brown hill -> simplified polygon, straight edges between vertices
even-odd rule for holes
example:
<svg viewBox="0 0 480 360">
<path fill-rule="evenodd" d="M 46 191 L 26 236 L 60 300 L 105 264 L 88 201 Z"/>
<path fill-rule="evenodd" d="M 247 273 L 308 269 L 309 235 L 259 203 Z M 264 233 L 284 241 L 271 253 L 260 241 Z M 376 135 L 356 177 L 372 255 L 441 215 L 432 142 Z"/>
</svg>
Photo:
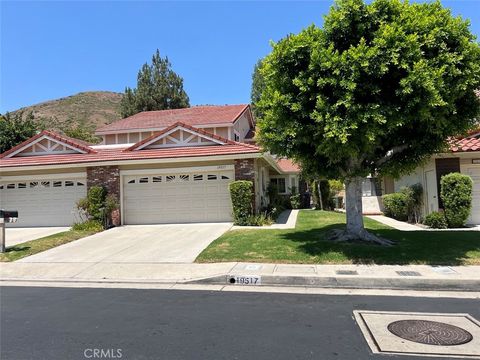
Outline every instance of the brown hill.
<svg viewBox="0 0 480 360">
<path fill-rule="evenodd" d="M 32 111 L 34 115 L 35 120 L 47 128 L 54 129 L 64 128 L 65 125 L 74 127 L 79 124 L 85 125 L 90 128 L 95 128 L 112 122 L 121 118 L 120 113 L 120 104 L 123 94 L 119 93 L 104 91 L 92 91 L 90 92 L 82 92 L 75 95 L 44 102 L 16 110 L 12 113 L 23 111 L 24 116 Z"/>
</svg>

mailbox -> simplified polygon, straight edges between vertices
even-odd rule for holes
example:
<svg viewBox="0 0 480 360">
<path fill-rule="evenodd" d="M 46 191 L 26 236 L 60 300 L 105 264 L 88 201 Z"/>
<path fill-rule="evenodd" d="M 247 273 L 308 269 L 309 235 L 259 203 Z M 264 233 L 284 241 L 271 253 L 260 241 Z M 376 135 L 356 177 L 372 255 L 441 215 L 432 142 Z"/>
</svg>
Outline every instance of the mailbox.
<svg viewBox="0 0 480 360">
<path fill-rule="evenodd" d="M 16 210 L 5 210 L 1 209 L 0 212 L 0 219 L 2 219 L 5 221 L 3 222 L 8 222 L 12 223 L 17 221 L 18 217 L 18 211 Z"/>
</svg>

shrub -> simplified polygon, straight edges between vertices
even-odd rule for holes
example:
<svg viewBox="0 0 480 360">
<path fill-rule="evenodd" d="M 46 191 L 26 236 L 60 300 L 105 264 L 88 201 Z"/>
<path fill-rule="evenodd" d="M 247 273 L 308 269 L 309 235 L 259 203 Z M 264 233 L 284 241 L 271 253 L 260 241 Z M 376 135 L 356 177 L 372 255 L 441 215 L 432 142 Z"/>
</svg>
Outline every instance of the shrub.
<svg viewBox="0 0 480 360">
<path fill-rule="evenodd" d="M 385 211 L 385 215 L 401 221 L 404 221 L 408 219 L 407 206 L 408 201 L 408 197 L 405 193 L 399 192 L 397 193 L 388 194 L 383 196 L 383 202 Z"/>
<path fill-rule="evenodd" d="M 291 209 L 299 209 L 301 205 L 301 197 L 299 193 L 297 191 L 296 187 L 292 186 L 290 189 L 289 204 Z"/>
<path fill-rule="evenodd" d="M 229 183 L 229 189 L 232 203 L 234 223 L 237 225 L 247 225 L 249 219 L 253 214 L 253 206 L 252 202 L 253 196 L 253 183 L 250 181 L 239 180 Z"/>
<path fill-rule="evenodd" d="M 107 192 L 105 188 L 100 186 L 93 186 L 88 190 L 87 197 L 87 211 L 90 218 L 97 221 L 102 222 L 104 221 L 105 213 L 105 203 Z"/>
<path fill-rule="evenodd" d="M 418 223 L 420 219 L 421 207 L 423 200 L 423 189 L 422 184 L 418 183 L 410 186 L 404 187 L 399 191 L 404 194 L 405 194 L 406 198 L 406 208 L 405 210 L 407 215 L 408 221 L 414 223 Z"/>
<path fill-rule="evenodd" d="M 448 226 L 447 221 L 443 213 L 439 212 L 432 212 L 425 217 L 424 224 L 432 228 L 441 229 L 446 229 Z"/>
<path fill-rule="evenodd" d="M 271 225 L 273 222 L 272 218 L 271 218 L 265 213 L 259 213 L 261 214 L 252 215 L 248 217 L 245 225 L 250 226 L 258 226 Z"/>
<path fill-rule="evenodd" d="M 453 173 L 442 176 L 441 181 L 441 191 L 440 195 L 442 200 L 446 219 L 449 227 L 454 228 L 464 226 L 470 214 L 472 203 L 472 196 L 473 180 L 467 175 L 456 173 Z"/>
<path fill-rule="evenodd" d="M 103 226 L 102 223 L 96 220 L 89 220 L 80 223 L 76 223 L 72 226 L 72 230 L 79 231 L 88 231 L 99 232 L 103 230 Z"/>
</svg>

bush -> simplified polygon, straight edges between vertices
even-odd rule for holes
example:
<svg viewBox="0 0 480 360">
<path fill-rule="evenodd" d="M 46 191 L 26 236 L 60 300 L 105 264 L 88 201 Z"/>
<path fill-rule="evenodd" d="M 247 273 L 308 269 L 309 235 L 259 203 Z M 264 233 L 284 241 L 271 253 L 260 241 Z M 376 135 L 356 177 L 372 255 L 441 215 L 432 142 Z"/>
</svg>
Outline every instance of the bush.
<svg viewBox="0 0 480 360">
<path fill-rule="evenodd" d="M 405 193 L 399 192 L 397 193 L 388 194 L 383 196 L 383 203 L 385 211 L 385 215 L 401 221 L 404 221 L 408 219 L 407 205 L 408 201 L 408 197 Z"/>
<path fill-rule="evenodd" d="M 290 190 L 291 196 L 290 194 L 289 200 L 289 204 L 291 209 L 299 209 L 301 205 L 301 197 L 299 193 L 297 191 L 296 187 L 291 187 Z"/>
<path fill-rule="evenodd" d="M 107 192 L 105 188 L 100 186 L 93 186 L 88 190 L 87 197 L 87 210 L 88 214 L 91 219 L 96 220 L 100 222 L 104 222 L 105 214 L 105 203 Z"/>
<path fill-rule="evenodd" d="M 432 228 L 441 229 L 446 229 L 448 226 L 447 221 L 443 213 L 439 212 L 432 212 L 425 217 L 424 224 Z"/>
<path fill-rule="evenodd" d="M 273 222 L 272 218 L 270 217 L 265 213 L 260 213 L 262 214 L 252 215 L 248 217 L 245 225 L 250 226 L 258 226 L 271 225 Z"/>
<path fill-rule="evenodd" d="M 441 177 L 441 191 L 440 195 L 443 203 L 445 215 L 448 225 L 451 228 L 463 227 L 470 214 L 472 203 L 472 196 L 473 180 L 467 175 L 456 173 L 452 173 Z"/>
<path fill-rule="evenodd" d="M 420 220 L 421 206 L 423 202 L 423 189 L 422 184 L 418 183 L 410 186 L 404 187 L 399 191 L 404 194 L 405 194 L 406 198 L 406 209 L 405 209 L 407 216 L 409 222 L 414 223 L 418 223 Z"/>
<path fill-rule="evenodd" d="M 89 220 L 80 223 L 76 223 L 72 226 L 72 230 L 79 231 L 88 231 L 99 232 L 103 230 L 103 226 L 102 223 L 96 220 Z"/>
<path fill-rule="evenodd" d="M 253 196 L 253 183 L 250 181 L 239 180 L 229 183 L 229 189 L 232 203 L 234 223 L 237 225 L 247 225 L 250 217 L 253 216 L 253 206 L 252 202 Z"/>
</svg>

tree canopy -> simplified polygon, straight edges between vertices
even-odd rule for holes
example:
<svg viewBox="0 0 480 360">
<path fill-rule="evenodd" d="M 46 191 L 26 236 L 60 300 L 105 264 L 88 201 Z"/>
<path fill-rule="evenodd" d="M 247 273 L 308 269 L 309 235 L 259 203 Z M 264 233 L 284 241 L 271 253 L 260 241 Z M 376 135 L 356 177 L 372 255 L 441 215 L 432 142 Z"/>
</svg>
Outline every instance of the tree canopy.
<svg viewBox="0 0 480 360">
<path fill-rule="evenodd" d="M 265 87 L 265 82 L 262 75 L 260 70 L 262 63 L 262 58 L 255 64 L 252 76 L 251 95 L 251 100 L 252 108 L 253 112 L 256 117 L 261 117 L 261 114 L 257 105 L 260 100 Z"/>
<path fill-rule="evenodd" d="M 173 71 L 170 63 L 167 57 L 161 58 L 158 48 L 156 52 L 153 56 L 151 64 L 145 63 L 139 71 L 137 78 L 137 87 L 133 89 L 127 87 L 121 103 L 121 116 L 127 117 L 143 111 L 173 109 L 189 107 L 189 99 L 183 87 L 183 78 Z"/>
<path fill-rule="evenodd" d="M 296 159 L 306 171 L 319 175 L 345 180 L 347 193 L 347 231 L 356 233 L 356 237 L 366 238 L 361 217 L 361 177 L 371 173 L 387 174 L 398 176 L 413 169 L 434 153 L 445 149 L 448 138 L 464 133 L 473 126 L 480 109 L 480 104 L 474 90 L 480 88 L 480 46 L 469 29 L 469 22 L 454 16 L 438 2 L 413 4 L 396 0 L 375 0 L 368 4 L 361 0 L 338 0 L 325 18 L 323 28 L 311 26 L 295 35 L 290 35 L 273 45 L 272 52 L 262 62 L 261 73 L 266 85 L 257 106 L 262 115 L 258 122 L 260 143 L 274 153 Z"/>
<path fill-rule="evenodd" d="M 4 115 L 0 115 L 0 153 L 2 153 L 33 136 L 34 136 L 37 131 L 37 127 L 34 121 L 34 117 L 33 113 L 28 113 L 25 117 L 20 110 L 13 115 L 7 113 Z"/>
</svg>

